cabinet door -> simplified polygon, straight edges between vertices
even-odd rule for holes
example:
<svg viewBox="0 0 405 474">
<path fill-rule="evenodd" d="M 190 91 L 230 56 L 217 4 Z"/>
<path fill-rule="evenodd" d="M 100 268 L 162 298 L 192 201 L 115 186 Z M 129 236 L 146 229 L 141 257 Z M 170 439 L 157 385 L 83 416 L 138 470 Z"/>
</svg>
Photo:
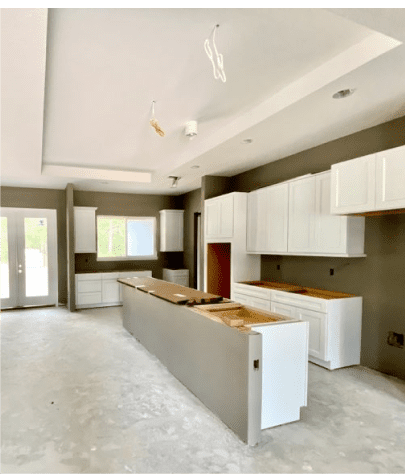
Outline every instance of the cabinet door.
<svg viewBox="0 0 405 474">
<path fill-rule="evenodd" d="M 347 216 L 332 215 L 330 211 L 331 181 L 331 172 L 320 174 L 316 176 L 316 228 L 315 232 L 316 244 L 316 252 L 323 253 L 347 253 Z"/>
<path fill-rule="evenodd" d="M 160 249 L 162 252 L 177 251 L 183 251 L 183 211 L 163 210 L 160 213 Z"/>
<path fill-rule="evenodd" d="M 102 303 L 119 303 L 121 298 L 120 297 L 120 284 L 115 280 L 102 280 Z"/>
<path fill-rule="evenodd" d="M 229 195 L 219 199 L 220 208 L 219 219 L 219 236 L 229 238 L 233 237 L 234 217 L 234 203 L 233 196 Z"/>
<path fill-rule="evenodd" d="M 234 293 L 233 298 L 234 301 L 243 305 L 249 305 L 250 297 L 246 295 L 239 293 Z"/>
<path fill-rule="evenodd" d="M 288 245 L 288 219 L 289 211 L 288 206 L 289 198 L 288 194 L 289 192 L 288 183 L 277 185 L 268 187 L 264 196 L 266 200 L 266 203 L 264 208 L 266 215 L 263 216 L 259 215 L 259 218 L 264 220 L 264 224 L 266 227 L 266 241 L 265 250 L 268 252 L 286 252 Z"/>
<path fill-rule="evenodd" d="M 261 190 L 254 191 L 248 194 L 247 229 L 247 250 L 254 252 L 265 252 L 266 248 L 267 232 L 267 221 L 268 217 L 267 206 L 267 194 L 265 189 L 259 189 Z"/>
<path fill-rule="evenodd" d="M 309 322 L 309 355 L 323 360 L 327 360 L 327 338 L 326 333 L 327 327 L 326 322 L 327 316 L 325 313 L 321 313 L 305 309 L 297 308 L 297 312 L 296 315 L 298 319 Z"/>
<path fill-rule="evenodd" d="M 249 303 L 246 303 L 249 305 L 255 308 L 264 310 L 269 311 L 271 311 L 271 304 L 270 300 L 267 300 L 259 298 L 254 297 L 250 297 L 249 299 Z"/>
<path fill-rule="evenodd" d="M 332 174 L 331 181 L 331 214 L 343 214 L 369 211 L 374 209 L 375 205 L 375 165 L 376 155 L 375 154 L 332 165 L 331 170 Z"/>
<path fill-rule="evenodd" d="M 405 208 L 405 145 L 397 148 L 391 149 L 377 154 L 376 161 L 376 209 L 396 209 Z"/>
<path fill-rule="evenodd" d="M 75 246 L 75 253 L 97 253 L 96 244 L 96 227 L 95 208 L 85 209 L 87 208 L 74 207 L 74 224 Z"/>
<path fill-rule="evenodd" d="M 285 316 L 293 318 L 297 318 L 296 313 L 297 308 L 293 306 L 287 305 L 281 303 L 271 302 L 271 312 Z"/>
<path fill-rule="evenodd" d="M 289 214 L 288 237 L 288 252 L 309 252 L 314 251 L 315 247 L 315 177 L 305 178 L 289 183 Z"/>
<path fill-rule="evenodd" d="M 205 203 L 205 209 L 206 231 L 206 238 L 217 237 L 219 234 L 219 230 L 220 204 L 218 200 L 213 201 L 209 201 Z"/>
</svg>

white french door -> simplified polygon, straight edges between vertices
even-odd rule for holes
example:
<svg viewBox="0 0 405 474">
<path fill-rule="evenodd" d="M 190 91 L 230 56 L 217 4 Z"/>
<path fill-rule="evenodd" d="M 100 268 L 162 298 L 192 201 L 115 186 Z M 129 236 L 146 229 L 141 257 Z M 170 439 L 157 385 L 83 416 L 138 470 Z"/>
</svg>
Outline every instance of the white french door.
<svg viewBox="0 0 405 474">
<path fill-rule="evenodd" d="M 58 304 L 57 243 L 56 210 L 40 209 L 1 208 L 1 308 L 9 308 Z"/>
</svg>

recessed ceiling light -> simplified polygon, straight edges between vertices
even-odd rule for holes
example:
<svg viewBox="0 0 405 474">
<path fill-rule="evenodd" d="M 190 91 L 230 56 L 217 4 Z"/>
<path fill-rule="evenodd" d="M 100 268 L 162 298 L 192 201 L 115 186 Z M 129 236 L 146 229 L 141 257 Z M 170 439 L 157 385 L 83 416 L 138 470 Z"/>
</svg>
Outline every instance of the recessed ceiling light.
<svg viewBox="0 0 405 474">
<path fill-rule="evenodd" d="M 249 138 L 242 140 L 242 143 L 245 144 L 250 144 L 254 141 L 253 140 L 252 138 Z"/>
<path fill-rule="evenodd" d="M 354 89 L 345 89 L 339 91 L 332 95 L 334 96 L 331 96 L 335 99 L 345 98 L 353 94 L 354 93 Z"/>
<path fill-rule="evenodd" d="M 192 168 L 190 169 L 197 169 L 201 167 L 198 165 L 194 165 L 190 167 Z"/>
</svg>

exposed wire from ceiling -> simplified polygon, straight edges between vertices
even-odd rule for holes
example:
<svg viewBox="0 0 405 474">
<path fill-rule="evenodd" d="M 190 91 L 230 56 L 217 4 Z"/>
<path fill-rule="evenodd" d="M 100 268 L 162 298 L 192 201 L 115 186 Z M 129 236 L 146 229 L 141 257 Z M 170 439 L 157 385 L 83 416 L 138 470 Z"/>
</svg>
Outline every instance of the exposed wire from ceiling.
<svg viewBox="0 0 405 474">
<path fill-rule="evenodd" d="M 219 26 L 217 23 L 214 27 L 210 37 L 205 40 L 204 45 L 205 50 L 208 57 L 212 63 L 214 75 L 215 79 L 221 78 L 222 82 L 226 82 L 226 77 L 223 64 L 223 55 L 218 53 L 215 42 L 215 34 L 216 30 Z M 212 43 L 215 53 L 215 60 L 214 55 L 210 47 L 209 42 L 212 37 Z"/>
<path fill-rule="evenodd" d="M 165 135 L 165 133 L 160 127 L 157 120 L 155 118 L 155 102 L 157 101 L 152 101 L 152 118 L 150 119 L 150 123 L 153 128 L 154 128 L 156 132 L 159 136 L 164 137 Z"/>
</svg>

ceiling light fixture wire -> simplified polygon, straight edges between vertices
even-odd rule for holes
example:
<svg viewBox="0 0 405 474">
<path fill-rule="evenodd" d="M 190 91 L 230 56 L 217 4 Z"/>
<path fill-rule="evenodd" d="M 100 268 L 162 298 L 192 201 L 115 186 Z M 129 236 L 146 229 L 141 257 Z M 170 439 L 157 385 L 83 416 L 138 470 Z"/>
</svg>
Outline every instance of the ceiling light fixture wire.
<svg viewBox="0 0 405 474">
<path fill-rule="evenodd" d="M 155 102 L 157 101 L 152 101 L 152 118 L 150 119 L 150 123 L 153 128 L 154 128 L 156 132 L 159 136 L 164 137 L 165 135 L 165 133 L 160 127 L 157 120 L 155 118 Z"/>
<path fill-rule="evenodd" d="M 223 64 L 223 55 L 218 53 L 215 42 L 215 35 L 216 29 L 220 26 L 217 23 L 214 27 L 209 38 L 206 39 L 204 43 L 204 47 L 207 55 L 211 62 L 212 62 L 214 75 L 215 79 L 221 78 L 222 82 L 226 82 L 226 77 Z M 215 59 L 209 44 L 211 37 L 212 39 L 212 43 L 215 53 Z"/>
</svg>

